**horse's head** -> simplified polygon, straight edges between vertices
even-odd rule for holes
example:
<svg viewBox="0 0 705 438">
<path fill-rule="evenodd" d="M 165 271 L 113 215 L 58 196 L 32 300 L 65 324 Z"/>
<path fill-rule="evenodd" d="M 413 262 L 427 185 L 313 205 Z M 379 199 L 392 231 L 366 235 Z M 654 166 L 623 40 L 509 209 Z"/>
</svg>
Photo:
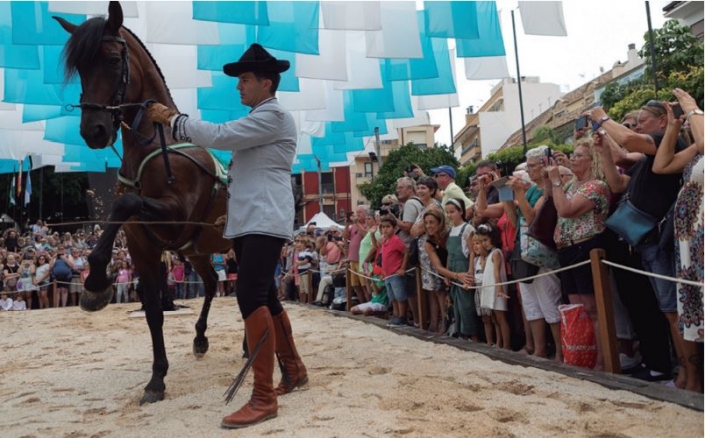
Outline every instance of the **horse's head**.
<svg viewBox="0 0 705 438">
<path fill-rule="evenodd" d="M 80 132 L 89 147 L 96 149 L 104 148 L 114 142 L 120 122 L 120 111 L 113 108 L 124 103 L 130 78 L 130 70 L 127 44 L 119 32 L 123 22 L 123 14 L 119 2 L 110 2 L 108 18 L 96 17 L 90 19 L 78 26 L 70 23 L 59 17 L 54 17 L 71 36 L 65 45 L 63 56 L 67 80 L 78 72 L 82 86 L 81 105 L 82 110 Z"/>
</svg>

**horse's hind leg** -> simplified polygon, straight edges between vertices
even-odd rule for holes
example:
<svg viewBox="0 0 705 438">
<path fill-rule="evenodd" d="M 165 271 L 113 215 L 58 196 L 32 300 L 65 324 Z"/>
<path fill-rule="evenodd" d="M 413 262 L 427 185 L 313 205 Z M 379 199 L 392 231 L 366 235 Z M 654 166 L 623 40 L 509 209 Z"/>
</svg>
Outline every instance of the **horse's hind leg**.
<svg viewBox="0 0 705 438">
<path fill-rule="evenodd" d="M 193 342 L 193 353 L 198 358 L 202 357 L 207 351 L 209 347 L 208 339 L 205 335 L 207 328 L 207 321 L 211 305 L 216 289 L 217 276 L 213 268 L 210 263 L 210 255 L 198 255 L 189 257 L 193 267 L 202 279 L 204 283 L 205 297 L 202 309 L 197 322 L 195 326 L 196 330 L 196 336 Z"/>
</svg>

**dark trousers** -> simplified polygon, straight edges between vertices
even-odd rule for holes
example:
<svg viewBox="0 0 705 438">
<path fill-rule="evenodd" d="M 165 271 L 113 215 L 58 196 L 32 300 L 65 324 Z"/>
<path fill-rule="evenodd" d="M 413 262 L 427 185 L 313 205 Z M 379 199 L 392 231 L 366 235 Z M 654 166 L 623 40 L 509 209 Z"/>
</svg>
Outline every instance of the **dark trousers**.
<svg viewBox="0 0 705 438">
<path fill-rule="evenodd" d="M 650 369 L 665 373 L 671 373 L 671 359 L 669 340 L 669 328 L 667 320 L 659 308 L 654 291 L 648 277 L 614 267 L 613 271 L 620 298 L 626 308 L 639 341 L 643 362 Z M 604 235 L 603 243 L 607 258 L 611 262 L 637 269 L 644 270 L 641 261 L 641 256 L 634 251 L 613 232 L 607 229 Z"/>
<path fill-rule="evenodd" d="M 238 304 L 244 319 L 261 306 L 267 306 L 273 316 L 279 315 L 283 309 L 278 299 L 274 276 L 284 239 L 265 235 L 254 234 L 235 238 L 233 244 L 238 263 L 237 296 Z"/>
</svg>

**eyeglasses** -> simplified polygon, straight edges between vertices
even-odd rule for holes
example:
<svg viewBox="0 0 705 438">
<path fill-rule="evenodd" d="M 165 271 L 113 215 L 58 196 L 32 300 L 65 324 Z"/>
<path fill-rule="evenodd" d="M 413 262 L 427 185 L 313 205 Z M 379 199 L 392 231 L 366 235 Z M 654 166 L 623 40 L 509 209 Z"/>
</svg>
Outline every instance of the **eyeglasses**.
<svg viewBox="0 0 705 438">
<path fill-rule="evenodd" d="M 389 206 L 392 204 L 390 203 L 382 203 L 383 206 Z"/>
<path fill-rule="evenodd" d="M 626 122 L 621 124 L 628 129 L 632 129 L 638 125 L 635 123 L 630 123 Z"/>
</svg>

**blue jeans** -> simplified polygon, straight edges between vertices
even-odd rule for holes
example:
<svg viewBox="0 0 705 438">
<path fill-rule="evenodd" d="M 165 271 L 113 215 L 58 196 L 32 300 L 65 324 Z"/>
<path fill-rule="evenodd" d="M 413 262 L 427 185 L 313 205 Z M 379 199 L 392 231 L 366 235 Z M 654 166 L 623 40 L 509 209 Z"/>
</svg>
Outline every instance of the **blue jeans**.
<svg viewBox="0 0 705 438">
<path fill-rule="evenodd" d="M 388 297 L 390 302 L 397 301 L 407 301 L 408 298 L 406 289 L 406 285 L 405 276 L 394 275 L 385 280 L 385 284 L 387 292 Z"/>
<path fill-rule="evenodd" d="M 670 277 L 675 277 L 675 267 L 673 253 L 669 251 L 665 251 L 659 248 L 658 239 L 656 241 L 640 245 L 636 249 L 641 256 L 643 266 L 645 271 Z M 659 307 L 662 312 L 669 313 L 673 313 L 677 312 L 677 302 L 676 283 L 671 281 L 649 277 L 649 279 L 655 292 Z"/>
</svg>

